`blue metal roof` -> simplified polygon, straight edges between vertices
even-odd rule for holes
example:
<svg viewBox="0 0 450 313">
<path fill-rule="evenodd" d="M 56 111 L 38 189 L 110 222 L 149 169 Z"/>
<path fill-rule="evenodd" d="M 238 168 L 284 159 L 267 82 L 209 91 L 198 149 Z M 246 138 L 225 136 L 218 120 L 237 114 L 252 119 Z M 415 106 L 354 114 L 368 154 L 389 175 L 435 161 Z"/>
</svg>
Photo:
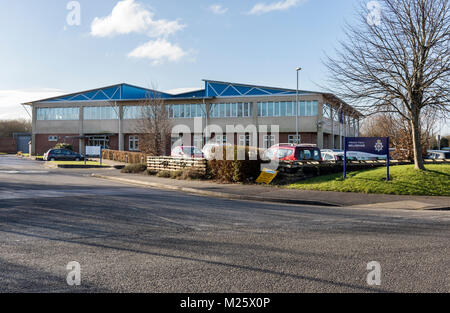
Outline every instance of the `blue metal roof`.
<svg viewBox="0 0 450 313">
<path fill-rule="evenodd" d="M 76 93 L 41 100 L 34 102 L 62 102 L 75 101 L 73 102 L 82 101 L 114 101 L 129 100 L 144 99 L 148 97 L 159 97 L 164 99 L 174 97 L 170 94 L 127 84 L 119 84 L 115 85 Z"/>
<path fill-rule="evenodd" d="M 231 97 L 238 96 L 236 97 L 255 96 L 266 96 L 289 95 L 296 95 L 297 90 L 290 89 L 271 87 L 243 84 L 228 82 L 214 81 L 208 80 L 204 80 L 205 84 L 205 97 Z M 299 91 L 299 94 L 310 94 L 315 92 L 305 91 Z"/>
<path fill-rule="evenodd" d="M 61 102 L 100 101 L 115 101 L 138 100 L 157 97 L 164 99 L 171 99 L 208 98 L 258 96 L 296 95 L 296 90 L 243 84 L 206 80 L 204 80 L 205 84 L 205 89 L 201 89 L 178 94 L 172 94 L 155 90 L 140 87 L 124 83 L 100 88 L 41 100 L 31 103 L 50 102 Z M 306 91 L 299 91 L 299 94 L 314 93 Z"/>
</svg>

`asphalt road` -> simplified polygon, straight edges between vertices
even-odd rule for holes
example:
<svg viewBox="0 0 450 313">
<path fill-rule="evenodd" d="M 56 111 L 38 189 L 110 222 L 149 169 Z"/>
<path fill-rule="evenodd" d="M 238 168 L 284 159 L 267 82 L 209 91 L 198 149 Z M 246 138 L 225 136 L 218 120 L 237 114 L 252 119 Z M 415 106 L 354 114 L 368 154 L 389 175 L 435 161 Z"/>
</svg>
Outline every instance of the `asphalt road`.
<svg viewBox="0 0 450 313">
<path fill-rule="evenodd" d="M 44 169 L 39 162 L 0 156 L 0 292 L 290 292 L 450 292 L 450 212 L 441 212 L 370 210 L 286 205 L 217 199 L 119 184 L 90 177 L 90 171 Z M 377 261 L 381 266 L 381 286 L 369 286 L 366 281 L 367 263 Z M 80 262 L 81 270 L 81 286 L 69 286 L 65 280 L 69 271 L 65 266 L 72 261 Z"/>
</svg>

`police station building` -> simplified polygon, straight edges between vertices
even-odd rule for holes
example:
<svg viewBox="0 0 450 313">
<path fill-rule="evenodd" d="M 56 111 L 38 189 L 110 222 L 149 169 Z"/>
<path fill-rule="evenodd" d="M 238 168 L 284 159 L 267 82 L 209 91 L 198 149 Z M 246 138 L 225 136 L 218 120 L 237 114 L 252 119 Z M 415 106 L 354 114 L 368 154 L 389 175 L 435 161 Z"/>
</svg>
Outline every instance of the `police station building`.
<svg viewBox="0 0 450 313">
<path fill-rule="evenodd" d="M 332 94 L 326 93 L 307 91 L 216 81 L 204 80 L 204 88 L 176 94 L 156 91 L 127 84 L 120 84 L 27 103 L 32 109 L 33 122 L 32 141 L 32 153 L 41 155 L 58 143 L 71 143 L 75 151 L 83 152 L 85 145 L 100 146 L 115 150 L 138 151 L 140 136 L 137 125 L 142 111 L 138 109 L 143 100 L 156 93 L 166 109 L 173 128 L 172 143 L 180 139 L 185 140 L 200 148 L 208 141 L 256 146 L 266 148 L 277 143 L 294 143 L 298 142 L 316 144 L 321 148 L 340 148 L 343 136 L 359 136 L 359 120 L 362 116 L 359 112 Z M 243 128 L 243 132 L 234 131 L 234 125 Z M 256 137 L 250 133 L 251 128 L 257 130 Z M 170 145 L 167 150 L 170 154 Z"/>
</svg>

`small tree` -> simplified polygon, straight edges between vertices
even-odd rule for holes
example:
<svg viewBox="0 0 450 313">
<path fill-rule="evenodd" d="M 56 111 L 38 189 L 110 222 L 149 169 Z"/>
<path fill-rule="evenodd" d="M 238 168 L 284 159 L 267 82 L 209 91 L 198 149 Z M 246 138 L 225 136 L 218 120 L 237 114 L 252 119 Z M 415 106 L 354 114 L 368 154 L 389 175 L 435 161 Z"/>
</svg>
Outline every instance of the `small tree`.
<svg viewBox="0 0 450 313">
<path fill-rule="evenodd" d="M 377 0 L 379 7 L 374 13 L 372 7 L 363 5 L 359 15 L 360 23 L 346 28 L 347 39 L 343 42 L 335 58 L 328 58 L 326 64 L 330 72 L 330 79 L 335 93 L 355 105 L 369 115 L 380 112 L 392 113 L 400 116 L 409 123 L 414 155 L 414 161 L 416 169 L 424 169 L 422 153 L 421 126 L 423 114 L 439 114 L 443 118 L 448 117 L 449 109 L 450 53 L 450 17 L 449 0 Z M 373 19 L 375 13 L 379 17 Z"/>
<path fill-rule="evenodd" d="M 168 116 L 168 112 L 162 99 L 157 92 L 152 92 L 147 95 L 146 99 L 140 102 L 140 109 L 141 117 L 138 121 L 136 128 L 136 133 L 139 133 L 139 146 L 141 151 L 147 154 L 156 155 L 164 155 L 166 151 L 166 147 L 171 134 L 172 125 Z"/>
</svg>

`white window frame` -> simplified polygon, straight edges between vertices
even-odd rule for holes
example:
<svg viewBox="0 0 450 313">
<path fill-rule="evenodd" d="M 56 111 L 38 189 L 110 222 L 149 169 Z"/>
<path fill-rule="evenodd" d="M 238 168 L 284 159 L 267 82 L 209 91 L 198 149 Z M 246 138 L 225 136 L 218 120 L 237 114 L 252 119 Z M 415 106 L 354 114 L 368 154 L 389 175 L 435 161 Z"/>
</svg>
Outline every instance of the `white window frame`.
<svg viewBox="0 0 450 313">
<path fill-rule="evenodd" d="M 57 136 L 51 135 L 53 136 L 49 136 L 48 139 L 49 142 L 57 142 L 58 140 L 58 136 Z"/>
<path fill-rule="evenodd" d="M 263 148 L 267 149 L 274 145 L 275 145 L 275 135 L 264 135 L 263 138 Z"/>
<path fill-rule="evenodd" d="M 139 151 L 139 136 L 135 135 L 131 135 L 133 136 L 129 136 L 129 151 Z"/>
<path fill-rule="evenodd" d="M 227 142 L 227 135 L 216 135 L 215 138 L 216 143 L 221 144 L 226 144 Z"/>
<path fill-rule="evenodd" d="M 247 134 L 243 135 L 239 135 L 239 146 L 251 146 L 251 138 L 250 134 Z"/>
<path fill-rule="evenodd" d="M 300 144 L 301 142 L 301 135 L 299 134 L 297 139 L 297 135 L 295 134 L 291 135 L 288 135 L 288 143 L 293 144 Z"/>
</svg>

